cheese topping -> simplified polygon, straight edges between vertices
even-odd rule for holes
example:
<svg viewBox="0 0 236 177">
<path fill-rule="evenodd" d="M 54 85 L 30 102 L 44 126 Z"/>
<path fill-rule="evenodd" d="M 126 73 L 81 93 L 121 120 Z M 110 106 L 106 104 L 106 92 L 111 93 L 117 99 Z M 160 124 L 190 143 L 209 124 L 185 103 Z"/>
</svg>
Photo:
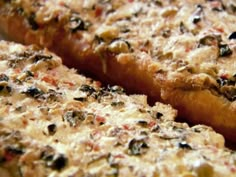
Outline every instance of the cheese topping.
<svg viewBox="0 0 236 177">
<path fill-rule="evenodd" d="M 176 111 L 169 106 L 159 103 L 152 107 L 147 105 L 145 96 L 137 95 L 126 96 L 122 87 L 116 86 L 101 88 L 100 83 L 76 74 L 75 70 L 67 68 L 61 64 L 61 59 L 46 50 L 33 46 L 26 47 L 17 44 L 0 41 L 0 104 L 0 174 L 5 177 L 12 176 L 108 176 L 144 176 L 149 177 L 160 176 L 235 176 L 236 168 L 236 152 L 224 148 L 224 140 L 222 136 L 214 132 L 211 128 L 201 125 L 190 127 L 186 124 L 174 122 Z"/>
<path fill-rule="evenodd" d="M 135 1 L 125 0 L 119 1 L 113 0 L 109 1 L 91 0 L 82 1 L 62 0 L 58 1 L 54 0 L 43 2 L 39 1 L 19 0 L 17 1 L 10 1 L 5 3 L 7 9 L 27 17 L 28 23 L 35 32 L 42 32 L 46 29 L 48 36 L 53 36 L 57 30 L 63 29 L 72 34 L 78 33 L 83 35 L 84 44 L 84 52 L 91 49 L 100 56 L 102 51 L 102 53 L 107 52 L 115 55 L 117 60 L 123 64 L 130 60 L 134 60 L 151 61 L 151 65 L 156 64 L 159 65 L 150 71 L 154 76 L 158 74 L 165 78 L 165 83 L 161 83 L 173 88 L 190 89 L 209 89 L 214 93 L 225 97 L 230 101 L 234 101 L 236 97 L 235 79 L 236 69 L 235 57 L 236 45 L 235 38 L 236 20 L 235 13 L 236 5 L 234 1 L 207 1 L 199 0 L 195 1 L 189 0 L 163 1 Z M 106 72 L 106 62 L 103 61 L 104 72 Z M 125 53 L 125 62 L 123 59 Z M 90 48 L 87 44 L 91 44 Z"/>
</svg>

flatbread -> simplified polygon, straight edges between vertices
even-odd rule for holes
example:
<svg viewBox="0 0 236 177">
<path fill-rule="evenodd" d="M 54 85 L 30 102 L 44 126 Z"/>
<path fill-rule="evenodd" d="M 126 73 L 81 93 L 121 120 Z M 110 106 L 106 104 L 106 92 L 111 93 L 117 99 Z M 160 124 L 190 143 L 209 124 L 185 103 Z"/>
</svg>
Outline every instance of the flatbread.
<svg viewBox="0 0 236 177">
<path fill-rule="evenodd" d="M 0 41 L 0 145 L 0 175 L 6 177 L 29 177 L 33 176 L 42 177 L 46 176 L 57 177 L 71 176 L 76 177 L 125 177 L 139 177 L 144 176 L 148 177 L 205 176 L 221 176 L 234 177 L 236 170 L 236 153 L 224 147 L 224 138 L 209 127 L 202 125 L 190 127 L 185 123 L 178 123 L 174 121 L 177 112 L 171 106 L 158 103 L 152 107 L 146 104 L 146 96 L 138 95 L 127 96 L 121 87 L 117 86 L 102 88 L 98 82 L 77 74 L 75 70 L 69 69 L 61 64 L 61 59 L 46 49 L 33 46 L 26 47 L 18 44 Z"/>
<path fill-rule="evenodd" d="M 115 0 L 109 1 L 92 0 L 88 1 L 77 1 L 61 0 L 41 1 L 22 0 L 18 1 L 7 1 L 1 2 L 0 19 L 1 29 L 10 39 L 27 44 L 35 43 L 47 47 L 63 57 L 63 64 L 78 68 L 81 72 L 89 74 L 106 83 L 121 85 L 133 93 L 140 93 L 147 94 L 150 99 L 168 103 L 177 108 L 180 117 L 184 117 L 187 121 L 196 124 L 201 123 L 209 125 L 222 134 L 231 141 L 235 141 L 236 127 L 236 89 L 235 85 L 236 61 L 236 48 L 235 31 L 236 27 L 235 4 L 234 0 L 224 1 L 187 0 L 165 1 L 119 1 Z"/>
</svg>

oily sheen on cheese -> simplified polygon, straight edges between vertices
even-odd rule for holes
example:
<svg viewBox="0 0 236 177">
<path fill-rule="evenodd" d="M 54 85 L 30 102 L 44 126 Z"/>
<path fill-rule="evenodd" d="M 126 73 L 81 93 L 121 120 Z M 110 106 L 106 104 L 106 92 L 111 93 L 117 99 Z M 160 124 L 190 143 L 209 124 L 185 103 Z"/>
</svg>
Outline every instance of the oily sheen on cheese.
<svg viewBox="0 0 236 177">
<path fill-rule="evenodd" d="M 235 31 L 236 27 L 236 5 L 234 0 L 195 0 L 156 1 L 146 0 L 113 0 L 109 1 L 89 0 L 72 1 L 68 0 L 52 0 L 48 1 L 38 0 L 12 0 L 10 1 L 2 1 L 0 5 L 0 16 L 1 30 L 5 36 L 12 40 L 28 44 L 35 43 L 47 47 L 63 57 L 64 64 L 77 68 L 84 73 L 89 74 L 106 83 L 115 83 L 123 86 L 133 93 L 143 93 L 148 95 L 150 99 L 168 103 L 177 108 L 179 115 L 194 124 L 203 123 L 211 126 L 231 141 L 235 142 L 236 124 L 236 92 L 235 83 L 236 65 L 235 61 L 236 53 Z"/>
<path fill-rule="evenodd" d="M 0 41 L 0 116 L 0 175 L 6 177 L 29 177 L 33 176 L 42 177 L 46 176 L 57 177 L 71 176 L 76 177 L 92 176 L 107 177 L 121 177 L 125 176 L 150 177 L 180 176 L 184 177 L 207 176 L 218 177 L 223 176 L 234 177 L 236 172 L 236 156 L 235 152 L 224 147 L 224 140 L 222 136 L 214 132 L 211 128 L 201 125 L 190 127 L 185 123 L 178 123 L 174 121 L 177 112 L 169 106 L 159 103 L 151 108 L 146 102 L 146 97 L 141 95 L 126 96 L 122 88 L 117 86 L 101 88 L 100 83 L 76 74 L 75 70 L 69 69 L 61 64 L 61 59 L 47 50 L 34 46 L 25 47 L 19 44 Z"/>
</svg>

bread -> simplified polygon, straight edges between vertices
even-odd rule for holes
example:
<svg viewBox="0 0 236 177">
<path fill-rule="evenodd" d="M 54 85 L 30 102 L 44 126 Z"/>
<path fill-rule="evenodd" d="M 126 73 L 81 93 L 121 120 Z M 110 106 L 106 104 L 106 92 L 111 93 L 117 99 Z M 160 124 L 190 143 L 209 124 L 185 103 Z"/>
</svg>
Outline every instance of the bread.
<svg viewBox="0 0 236 177">
<path fill-rule="evenodd" d="M 47 47 L 62 57 L 64 64 L 78 68 L 81 72 L 89 74 L 103 82 L 122 85 L 130 92 L 147 94 L 151 100 L 156 100 L 171 104 L 178 109 L 179 117 L 183 117 L 189 122 L 194 124 L 203 123 L 211 126 L 230 140 L 236 142 L 235 136 L 236 132 L 236 107 L 235 96 L 236 92 L 235 81 L 236 65 L 235 61 L 236 53 L 235 31 L 236 27 L 235 6 L 235 1 L 206 1 L 202 0 L 150 1 L 71 1 L 67 0 L 53 1 L 37 1 L 22 0 L 18 1 L 7 1 L 1 2 L 0 15 L 1 30 L 9 39 L 26 44 L 37 44 Z"/>
<path fill-rule="evenodd" d="M 151 108 L 146 102 L 146 96 L 138 95 L 127 96 L 121 87 L 116 86 L 105 88 L 101 88 L 98 82 L 77 74 L 74 69 L 69 69 L 63 66 L 59 57 L 45 49 L 34 46 L 25 47 L 19 44 L 0 41 L 0 116 L 0 175 L 6 177 L 32 176 L 41 177 L 45 176 L 58 177 L 71 176 L 75 177 L 94 176 L 105 177 L 109 176 L 146 177 L 167 176 L 171 177 L 182 176 L 226 176 L 231 177 L 235 176 L 236 168 L 235 164 L 236 160 L 235 152 L 224 147 L 224 138 L 209 127 L 201 125 L 190 127 L 185 123 L 178 123 L 174 121 L 177 112 L 171 106 L 158 103 Z"/>
</svg>

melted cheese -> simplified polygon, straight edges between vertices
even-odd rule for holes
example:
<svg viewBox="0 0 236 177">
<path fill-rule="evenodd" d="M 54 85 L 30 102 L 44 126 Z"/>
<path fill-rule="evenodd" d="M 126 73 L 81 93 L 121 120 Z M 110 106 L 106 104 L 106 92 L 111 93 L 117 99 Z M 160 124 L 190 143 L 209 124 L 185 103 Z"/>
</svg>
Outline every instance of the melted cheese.
<svg viewBox="0 0 236 177">
<path fill-rule="evenodd" d="M 222 136 L 214 132 L 211 128 L 201 125 L 190 127 L 185 123 L 178 123 L 174 121 L 177 112 L 169 106 L 159 103 L 152 107 L 147 104 L 146 96 L 136 95 L 126 96 L 119 87 L 112 87 L 107 89 L 99 87 L 99 83 L 77 74 L 75 70 L 69 69 L 62 65 L 60 58 L 49 52 L 32 46 L 26 47 L 17 44 L 0 41 L 1 80 L 5 79 L 7 86 L 12 90 L 1 91 L 0 104 L 1 102 L 0 115 L 0 174 L 6 176 L 62 176 L 144 176 L 148 177 L 165 176 L 200 176 L 204 174 L 208 176 L 235 176 L 236 164 L 235 152 L 224 148 L 224 140 Z"/>
<path fill-rule="evenodd" d="M 38 25 L 45 27 L 36 31 L 40 33 L 46 29 L 48 34 L 48 39 L 42 39 L 41 44 L 48 46 L 45 42 L 53 40 L 56 29 L 64 28 L 70 35 L 71 31 L 76 30 L 82 37 L 81 51 L 86 53 L 90 48 L 90 43 L 93 48 L 93 52 L 98 53 L 99 56 L 108 51 L 115 54 L 117 61 L 123 64 L 132 59 L 141 60 L 144 64 L 148 59 L 152 65 L 157 63 L 158 67 L 150 71 L 154 75 L 160 71 L 165 79 L 165 84 L 172 88 L 189 89 L 196 89 L 194 85 L 198 85 L 198 89 L 203 89 L 208 88 L 213 92 L 226 97 L 231 100 L 226 92 L 222 92 L 221 85 L 216 83 L 218 79 L 232 79 L 236 72 L 235 53 L 236 45 L 235 40 L 229 40 L 228 37 L 236 28 L 236 18 L 231 9 L 236 5 L 233 1 L 214 1 L 207 2 L 202 0 L 196 1 L 185 0 L 169 1 L 118 1 L 114 0 L 110 1 L 101 1 L 91 0 L 81 1 L 63 0 L 57 1 L 55 0 L 38 3 L 27 0 L 21 0 L 11 3 L 9 8 L 16 9 L 20 7 L 25 11 L 23 15 L 28 18 L 36 17 L 33 19 Z M 201 41 L 207 36 L 220 37 L 219 43 L 212 45 L 201 44 Z M 84 24 L 78 29 L 71 29 L 71 17 L 76 13 L 81 19 L 75 23 L 78 25 Z M 106 58 L 102 59 L 103 71 L 106 72 Z M 113 42 L 118 39 L 122 39 L 121 42 Z M 97 43 L 96 38 L 97 36 L 101 41 Z M 226 45 L 221 50 L 220 45 Z M 126 49 L 128 44 L 131 49 Z M 205 73 L 208 77 L 202 77 Z M 203 80 L 205 82 L 198 81 L 198 79 Z M 84 29 L 87 23 L 88 27 Z M 209 83 L 207 86 L 203 83 Z M 214 68 L 210 67 L 214 64 Z M 208 70 L 214 70 L 214 72 Z"/>
</svg>

